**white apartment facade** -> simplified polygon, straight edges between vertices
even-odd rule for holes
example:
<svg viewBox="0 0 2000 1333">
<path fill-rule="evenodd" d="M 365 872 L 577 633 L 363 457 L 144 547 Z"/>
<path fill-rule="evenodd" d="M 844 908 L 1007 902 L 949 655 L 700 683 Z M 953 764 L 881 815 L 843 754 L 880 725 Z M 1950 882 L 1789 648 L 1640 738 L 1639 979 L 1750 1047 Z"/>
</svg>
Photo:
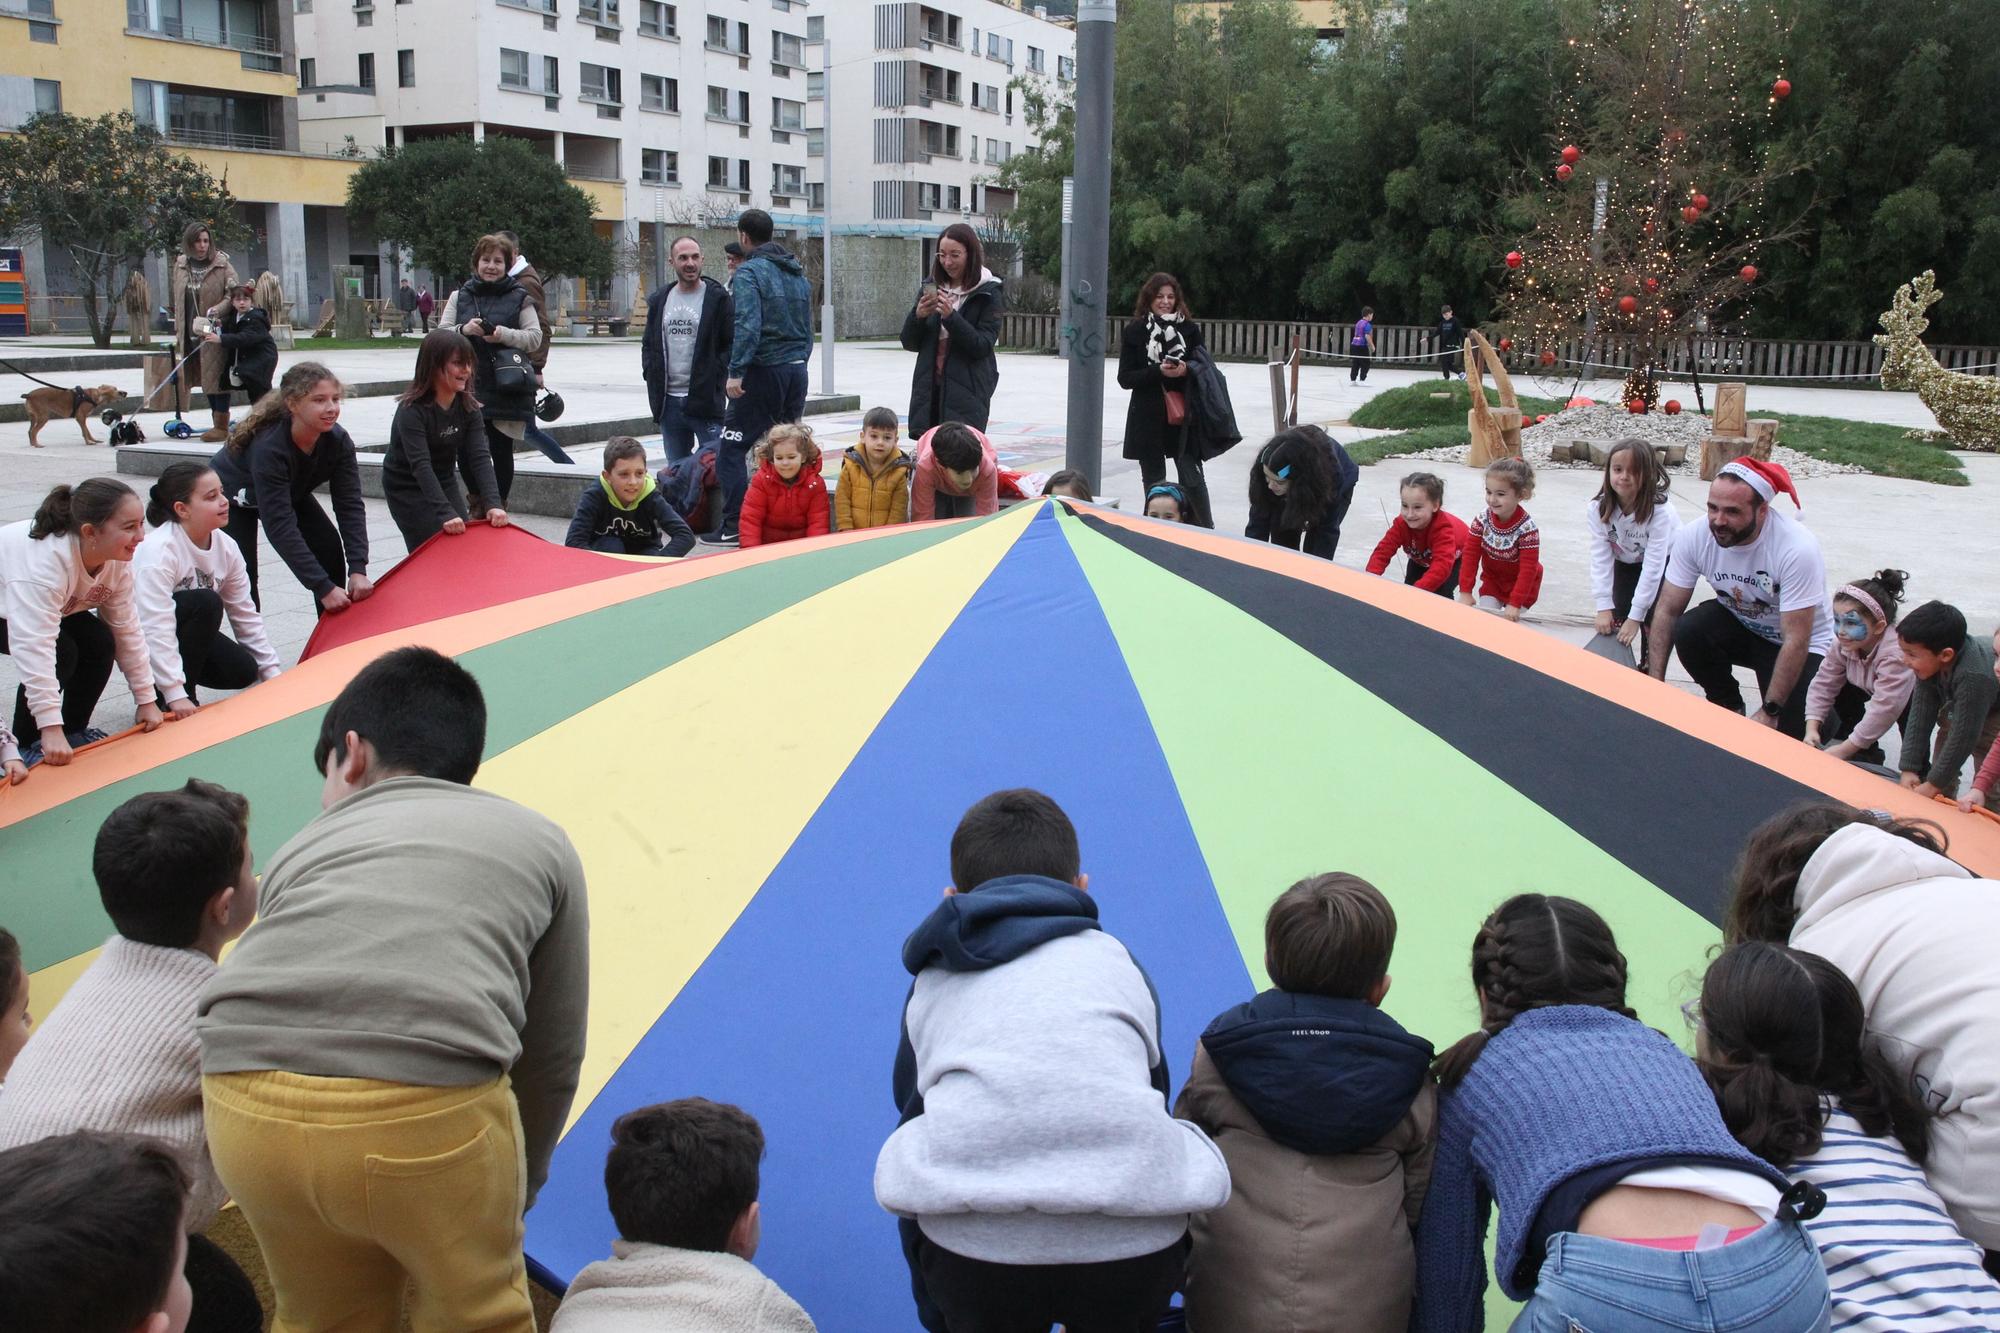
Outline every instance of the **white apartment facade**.
<svg viewBox="0 0 2000 1333">
<path fill-rule="evenodd" d="M 669 229 L 723 222 L 749 206 L 767 209 L 782 228 L 815 231 L 821 172 L 807 152 L 806 4 L 791 0 L 285 0 L 294 6 L 299 68 L 299 138 L 331 149 L 370 152 L 378 146 L 453 135 L 517 137 L 541 145 L 596 202 L 600 228 L 630 246 L 659 218 Z M 606 293 L 614 304 L 631 302 L 651 275 L 628 265 Z M 856 0 L 819 0 L 819 7 L 842 7 Z"/>
<path fill-rule="evenodd" d="M 876 234 L 933 235 L 952 220 L 980 223 L 1002 216 L 1012 208 L 1012 195 L 987 184 L 1011 155 L 1034 147 L 1013 82 L 1018 78 L 1050 81 L 1067 94 L 1075 79 L 1075 32 L 1068 20 L 1050 20 L 1042 8 L 1000 0 L 837 0 L 815 7 L 807 21 L 810 36 L 831 38 L 833 182 L 835 231 L 866 230 Z M 816 93 L 820 76 L 809 76 Z"/>
</svg>

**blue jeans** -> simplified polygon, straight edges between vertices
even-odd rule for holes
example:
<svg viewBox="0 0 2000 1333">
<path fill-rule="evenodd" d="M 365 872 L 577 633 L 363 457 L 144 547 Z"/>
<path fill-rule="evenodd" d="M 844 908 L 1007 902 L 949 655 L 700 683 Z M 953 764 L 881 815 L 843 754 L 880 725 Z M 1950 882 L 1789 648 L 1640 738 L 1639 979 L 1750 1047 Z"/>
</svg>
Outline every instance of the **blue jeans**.
<svg viewBox="0 0 2000 1333">
<path fill-rule="evenodd" d="M 790 364 L 749 366 L 743 378 L 744 396 L 730 401 L 723 428 L 717 462 L 717 481 L 722 493 L 723 514 L 719 530 L 726 534 L 737 533 L 740 510 L 748 483 L 748 455 L 774 424 L 799 422 L 803 417 L 808 378 L 805 362 Z"/>
<path fill-rule="evenodd" d="M 553 438 L 541 429 L 533 418 L 525 422 L 526 439 L 552 461 L 565 464 L 573 463 L 573 459 L 567 454 Z"/>
<path fill-rule="evenodd" d="M 1802 1224 L 1779 1219 L 1734 1244 L 1707 1251 L 1667 1251 L 1569 1232 L 1551 1237 L 1535 1291 L 1511 1327 L 1511 1333 L 1665 1333 L 1672 1330 L 1706 1333 L 1741 1330 L 1762 1333 L 1817 1333 L 1830 1327 L 1828 1280 L 1818 1251 Z"/>
<path fill-rule="evenodd" d="M 704 420 L 686 414 L 686 396 L 663 395 L 663 408 L 659 423 L 663 438 L 666 460 L 670 464 L 689 457 L 698 450 L 716 446 L 724 424 L 718 420 Z"/>
</svg>

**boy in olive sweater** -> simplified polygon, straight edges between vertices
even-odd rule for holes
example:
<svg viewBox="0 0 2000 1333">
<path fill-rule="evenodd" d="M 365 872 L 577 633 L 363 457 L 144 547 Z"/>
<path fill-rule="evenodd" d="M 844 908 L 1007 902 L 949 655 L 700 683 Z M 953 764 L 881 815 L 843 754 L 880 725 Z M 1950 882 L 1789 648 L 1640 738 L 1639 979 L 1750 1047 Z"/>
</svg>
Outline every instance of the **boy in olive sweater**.
<svg viewBox="0 0 2000 1333">
<path fill-rule="evenodd" d="M 2000 682 L 1996 682 L 1993 646 L 1982 636 L 1971 635 L 1960 609 L 1934 600 L 1909 611 L 1897 626 L 1902 652 L 1917 680 L 1902 727 L 1901 783 L 1924 796 L 1955 796 L 1966 760 L 1988 752 L 2000 736 Z M 2000 792 L 1986 792 L 1988 808 L 2000 809 Z"/>
<path fill-rule="evenodd" d="M 589 951 L 584 878 L 577 852 L 555 823 L 501 797 L 469 787 L 484 751 L 485 705 L 476 680 L 447 656 L 413 646 L 385 654 L 363 669 L 327 709 L 314 757 L 325 778 L 322 813 L 267 863 L 260 918 L 202 994 L 199 1013 L 208 1137 L 216 1169 L 258 1238 L 286 1328 L 397 1328 L 407 1279 L 415 1326 L 533 1332 L 522 1250 L 523 1216 L 542 1182 L 577 1086 L 585 1035 Z"/>
</svg>

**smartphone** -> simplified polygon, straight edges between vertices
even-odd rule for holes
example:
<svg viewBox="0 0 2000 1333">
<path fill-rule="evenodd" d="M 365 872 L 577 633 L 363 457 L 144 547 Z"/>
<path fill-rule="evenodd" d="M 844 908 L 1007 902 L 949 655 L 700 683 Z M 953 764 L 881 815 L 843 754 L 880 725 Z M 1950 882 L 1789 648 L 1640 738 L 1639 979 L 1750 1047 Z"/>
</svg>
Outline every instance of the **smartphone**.
<svg viewBox="0 0 2000 1333">
<path fill-rule="evenodd" d="M 937 285 L 935 281 L 931 279 L 927 279 L 920 285 L 920 297 L 929 296 L 934 296 L 937 289 Z"/>
</svg>

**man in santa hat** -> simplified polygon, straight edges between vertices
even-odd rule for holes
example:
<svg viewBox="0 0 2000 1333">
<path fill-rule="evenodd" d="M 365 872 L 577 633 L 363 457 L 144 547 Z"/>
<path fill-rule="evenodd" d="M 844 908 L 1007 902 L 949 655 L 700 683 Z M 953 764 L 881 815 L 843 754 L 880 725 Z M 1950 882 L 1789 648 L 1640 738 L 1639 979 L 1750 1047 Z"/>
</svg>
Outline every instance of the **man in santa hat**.
<svg viewBox="0 0 2000 1333">
<path fill-rule="evenodd" d="M 1814 534 L 1773 502 L 1783 493 L 1797 509 L 1800 500 L 1787 470 L 1777 464 L 1741 457 L 1724 466 L 1710 485 L 1706 524 L 1683 525 L 1674 539 L 1651 627 L 1649 671 L 1663 680 L 1670 647 L 1710 701 L 1802 740 L 1806 691 L 1834 637 L 1823 554 Z M 1760 701 L 1748 709 L 1733 670 L 1750 667 L 1759 683 Z M 1707 578 L 1717 597 L 1686 613 L 1699 578 Z"/>
</svg>

